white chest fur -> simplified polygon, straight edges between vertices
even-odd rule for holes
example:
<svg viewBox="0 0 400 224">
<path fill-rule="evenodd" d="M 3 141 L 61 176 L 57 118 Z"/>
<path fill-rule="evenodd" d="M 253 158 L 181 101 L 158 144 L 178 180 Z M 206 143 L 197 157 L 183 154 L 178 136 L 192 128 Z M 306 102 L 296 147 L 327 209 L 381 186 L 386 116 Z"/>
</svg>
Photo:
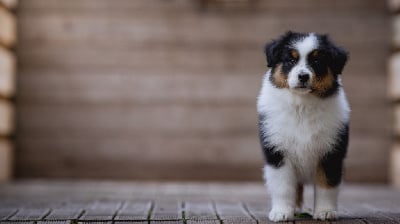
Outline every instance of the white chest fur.
<svg viewBox="0 0 400 224">
<path fill-rule="evenodd" d="M 308 180 L 312 176 L 316 166 L 322 156 L 328 152 L 336 142 L 339 131 L 343 128 L 343 124 L 348 122 L 350 110 L 342 87 L 337 94 L 328 98 L 322 99 L 310 94 L 306 95 L 299 95 L 287 89 L 279 89 L 273 86 L 268 79 L 269 71 L 264 78 L 263 86 L 259 95 L 257 108 L 259 114 L 265 115 L 265 120 L 261 125 L 261 129 L 268 138 L 268 142 L 276 147 L 276 150 L 281 150 L 289 161 L 298 169 L 299 175 Z"/>
</svg>

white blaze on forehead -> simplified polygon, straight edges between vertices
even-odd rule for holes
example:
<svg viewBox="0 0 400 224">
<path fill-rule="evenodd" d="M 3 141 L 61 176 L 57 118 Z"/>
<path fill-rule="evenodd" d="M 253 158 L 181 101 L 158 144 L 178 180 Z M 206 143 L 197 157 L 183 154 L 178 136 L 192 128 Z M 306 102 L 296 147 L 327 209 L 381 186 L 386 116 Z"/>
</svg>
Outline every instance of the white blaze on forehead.
<svg viewBox="0 0 400 224">
<path fill-rule="evenodd" d="M 294 46 L 298 51 L 301 56 L 305 56 L 313 50 L 317 48 L 318 46 L 318 42 L 316 36 L 312 33 L 306 37 L 297 42 L 294 43 Z"/>
<path fill-rule="evenodd" d="M 307 61 L 307 55 L 318 47 L 318 41 L 316 35 L 312 33 L 307 36 L 306 37 L 292 43 L 292 47 L 294 47 L 299 53 L 300 57 L 297 63 L 291 70 L 288 75 L 288 84 L 291 89 L 298 87 L 300 83 L 299 78 L 299 74 L 304 73 L 309 74 L 310 76 L 310 83 L 314 77 L 312 70 L 308 64 Z M 307 89 L 309 90 L 303 91 L 304 92 L 308 92 L 311 90 Z"/>
</svg>

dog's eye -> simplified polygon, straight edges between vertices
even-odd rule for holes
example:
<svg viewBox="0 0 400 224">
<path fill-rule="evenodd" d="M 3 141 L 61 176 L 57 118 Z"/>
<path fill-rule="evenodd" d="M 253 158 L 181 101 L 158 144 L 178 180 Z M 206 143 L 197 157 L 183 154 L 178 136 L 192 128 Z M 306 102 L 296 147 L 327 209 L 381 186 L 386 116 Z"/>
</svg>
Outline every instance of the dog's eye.
<svg viewBox="0 0 400 224">
<path fill-rule="evenodd" d="M 289 60 L 290 65 L 291 64 L 295 64 L 296 63 L 296 59 L 292 59 L 294 58 L 290 59 Z"/>
<path fill-rule="evenodd" d="M 319 61 L 318 59 L 314 59 L 313 61 L 316 65 Z"/>
</svg>

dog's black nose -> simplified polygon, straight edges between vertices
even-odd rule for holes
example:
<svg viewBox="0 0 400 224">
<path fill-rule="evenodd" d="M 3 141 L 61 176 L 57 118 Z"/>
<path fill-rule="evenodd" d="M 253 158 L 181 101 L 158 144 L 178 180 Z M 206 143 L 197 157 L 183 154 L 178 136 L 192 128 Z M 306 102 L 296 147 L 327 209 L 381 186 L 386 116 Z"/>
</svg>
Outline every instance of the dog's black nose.
<svg viewBox="0 0 400 224">
<path fill-rule="evenodd" d="M 310 75 L 306 73 L 300 73 L 298 77 L 300 82 L 305 83 L 306 82 L 310 79 Z"/>
</svg>

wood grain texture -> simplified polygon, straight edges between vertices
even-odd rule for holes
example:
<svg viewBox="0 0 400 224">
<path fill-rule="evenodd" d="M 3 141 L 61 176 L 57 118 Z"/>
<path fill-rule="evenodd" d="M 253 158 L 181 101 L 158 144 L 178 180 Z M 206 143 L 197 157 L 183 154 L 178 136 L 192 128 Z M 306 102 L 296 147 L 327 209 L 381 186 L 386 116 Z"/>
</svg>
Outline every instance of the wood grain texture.
<svg viewBox="0 0 400 224">
<path fill-rule="evenodd" d="M 6 220 L 10 217 L 14 215 L 18 210 L 15 208 L 0 208 L 0 220 L 2 221 Z"/>
<path fill-rule="evenodd" d="M 240 135 L 224 136 L 209 136 L 199 137 L 195 136 L 187 136 L 184 138 L 171 136 L 164 138 L 155 137 L 151 141 L 147 139 L 142 139 L 142 136 L 130 136 L 120 137 L 113 139 L 89 138 L 71 138 L 59 141 L 64 141 L 65 146 L 58 146 L 53 143 L 54 139 L 44 138 L 38 137 L 27 139 L 19 147 L 24 147 L 29 144 L 36 150 L 33 152 L 23 150 L 19 153 L 25 153 L 31 157 L 32 161 L 40 162 L 40 154 L 50 153 L 56 146 L 61 152 L 53 157 L 51 162 L 58 163 L 56 162 L 68 163 L 68 160 L 72 161 L 85 163 L 86 157 L 91 155 L 90 151 L 86 152 L 79 152 L 81 144 L 86 146 L 95 145 L 99 153 L 104 154 L 104 159 L 100 161 L 110 164 L 114 161 L 122 162 L 133 152 L 130 152 L 131 147 L 138 147 L 144 149 L 143 153 L 134 154 L 129 161 L 129 163 L 142 161 L 151 165 L 162 158 L 165 163 L 174 164 L 183 163 L 197 165 L 195 164 L 224 165 L 238 165 L 245 166 L 252 162 L 256 162 L 260 167 L 262 164 L 262 160 L 254 150 L 250 150 L 258 146 L 253 136 Z M 186 154 L 179 154 L 180 147 L 186 147 Z M 229 142 L 233 145 L 229 149 L 225 147 L 225 142 Z M 208 150 L 208 155 L 199 150 Z M 224 157 L 222 162 L 220 159 L 215 157 Z M 96 160 L 101 158 L 92 158 Z"/>
<path fill-rule="evenodd" d="M 24 224 L 34 224 L 37 222 L 31 221 L 5 221 L 1 223 L 4 224 L 19 224 L 17 223 Z"/>
<path fill-rule="evenodd" d="M 185 201 L 184 206 L 185 215 L 185 219 L 190 220 L 218 220 L 218 217 L 215 210 L 212 202 L 205 200 L 200 200 L 198 201 Z"/>
<path fill-rule="evenodd" d="M 259 0 L 256 9 L 226 7 L 219 10 L 213 6 L 204 12 L 195 1 L 176 0 L 167 3 L 159 0 L 150 0 L 145 2 L 121 0 L 114 4 L 106 0 L 82 1 L 38 0 L 34 2 L 22 0 L 19 6 L 19 44 L 17 50 L 19 65 L 17 108 L 17 175 L 21 177 L 59 177 L 168 179 L 261 180 L 262 159 L 258 144 L 255 102 L 266 67 L 263 52 L 263 44 L 289 29 L 329 33 L 336 42 L 350 51 L 351 57 L 344 71 L 343 80 L 352 108 L 351 144 L 346 165 L 346 180 L 384 182 L 388 180 L 387 168 L 391 128 L 390 104 L 386 101 L 387 91 L 385 69 L 389 43 L 389 18 L 384 1 L 362 0 L 328 2 L 322 3 L 316 0 L 289 1 Z M 41 153 L 55 155 L 53 161 L 39 157 Z M 102 165 L 108 161 L 110 166 Z"/>
<path fill-rule="evenodd" d="M 271 223 L 271 222 L 268 217 L 269 212 L 271 205 L 270 207 L 269 201 L 270 200 L 266 199 L 261 202 L 259 201 L 255 202 L 253 201 L 249 201 L 243 202 L 243 205 L 246 210 L 251 216 L 252 217 L 257 220 L 258 223 Z"/>
<path fill-rule="evenodd" d="M 95 221 L 102 220 L 100 221 L 107 220 L 113 220 L 118 211 L 122 206 L 122 204 L 120 201 L 116 201 L 112 200 L 111 201 L 105 200 L 99 200 L 92 204 L 89 208 L 85 209 L 84 213 L 79 218 L 80 221 Z"/>
<path fill-rule="evenodd" d="M 218 220 L 204 220 L 200 219 L 202 220 L 187 220 L 186 223 L 189 224 L 220 224 L 220 221 Z"/>
<path fill-rule="evenodd" d="M 73 221 L 67 220 L 62 221 L 58 220 L 47 220 L 45 221 L 37 221 L 36 224 L 71 224 L 72 222 Z"/>
<path fill-rule="evenodd" d="M 131 221 L 144 221 L 148 220 L 152 207 L 152 202 L 148 200 L 136 200 L 134 201 L 130 201 L 126 202 L 123 206 L 118 212 L 114 218 L 114 220 Z"/>
<path fill-rule="evenodd" d="M 247 76 L 239 74 L 223 74 L 219 75 L 209 74 L 202 74 L 202 72 L 193 72 L 189 75 L 182 72 L 169 75 L 159 74 L 161 70 L 155 73 L 147 72 L 137 75 L 133 74 L 127 69 L 119 69 L 119 71 L 105 71 L 101 72 L 93 70 L 87 70 L 84 76 L 75 74 L 74 72 L 63 72 L 36 70 L 31 70 L 26 72 L 27 76 L 19 82 L 19 102 L 29 103 L 74 104 L 139 104 L 143 105 L 154 104 L 181 103 L 204 103 L 224 103 L 247 104 L 256 97 L 258 91 L 261 75 Z M 47 88 L 40 87 L 40 83 L 50 83 Z"/>
<path fill-rule="evenodd" d="M 59 208 L 55 209 L 52 209 L 50 213 L 50 214 L 45 217 L 46 220 L 64 220 L 71 219 L 76 220 L 81 216 L 84 211 L 83 208 Z"/>
<path fill-rule="evenodd" d="M 222 223 L 271 223 L 268 219 L 256 218 L 253 214 L 262 212 L 266 215 L 270 209 L 267 192 L 262 183 L 229 184 L 215 183 L 177 183 L 143 182 L 67 181 L 44 181 L 37 180 L 13 182 L 0 185 L 0 214 L 12 218 L 18 210 L 20 218 L 16 219 L 4 218 L 1 223 L 42 222 L 54 223 L 77 222 L 73 213 L 61 220 L 44 220 L 50 215 L 42 215 L 48 211 L 54 211 L 66 206 L 80 210 L 94 210 L 101 211 L 108 210 L 109 214 L 118 209 L 117 213 L 129 207 L 143 211 L 147 210 L 148 201 L 154 201 L 155 206 L 159 204 L 158 208 L 154 207 L 154 211 L 162 216 L 156 220 L 129 220 L 121 221 L 104 216 L 104 219 L 77 221 L 81 223 L 146 223 L 150 222 L 157 223 Z M 400 193 L 398 189 L 381 185 L 345 185 L 341 187 L 339 201 L 338 220 L 329 222 L 316 221 L 311 219 L 297 219 L 288 223 L 400 223 L 400 214 L 397 210 L 400 202 Z M 222 216 L 219 220 L 202 219 L 209 216 L 209 212 L 203 212 L 205 207 L 209 208 L 209 203 L 213 204 L 214 210 Z M 182 219 L 171 219 L 171 215 L 189 214 L 188 210 L 201 215 L 196 220 Z M 308 209 L 312 200 L 312 187 L 306 187 L 305 195 L 306 199 L 305 210 L 311 213 Z M 190 209 L 185 204 L 193 204 Z"/>
<path fill-rule="evenodd" d="M 225 222 L 223 223 L 241 223 L 239 222 L 248 223 L 257 223 L 257 222 L 245 208 L 241 202 L 233 200 L 232 201 L 228 199 L 229 200 L 218 200 L 216 201 L 214 206 L 219 218 Z"/>
<path fill-rule="evenodd" d="M 40 220 L 44 218 L 50 211 L 50 209 L 44 208 L 39 208 L 37 209 L 31 208 L 27 209 L 23 209 L 17 210 L 19 211 L 7 220 L 18 221 L 19 221 L 28 220 L 26 221 L 33 220 Z"/>
<path fill-rule="evenodd" d="M 162 221 L 164 220 L 179 221 L 183 220 L 182 213 L 182 202 L 180 202 L 176 200 L 166 200 L 160 199 L 162 200 L 156 200 L 154 203 L 154 207 L 149 218 L 152 221 Z"/>
<path fill-rule="evenodd" d="M 150 220 L 149 223 L 152 224 L 184 224 L 184 221 L 182 220 Z"/>
</svg>

